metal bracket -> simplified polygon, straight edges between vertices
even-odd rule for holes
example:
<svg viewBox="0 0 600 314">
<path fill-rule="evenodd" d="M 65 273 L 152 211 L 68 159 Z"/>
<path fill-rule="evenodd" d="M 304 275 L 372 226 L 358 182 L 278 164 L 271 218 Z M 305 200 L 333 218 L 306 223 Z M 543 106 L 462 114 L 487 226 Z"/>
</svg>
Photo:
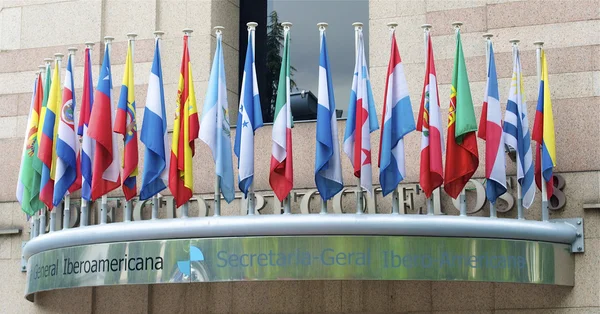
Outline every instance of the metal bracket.
<svg viewBox="0 0 600 314">
<path fill-rule="evenodd" d="M 585 249 L 584 242 L 584 218 L 567 218 L 565 219 L 551 219 L 550 222 L 555 223 L 564 223 L 570 225 L 576 229 L 576 237 L 574 241 L 571 246 L 571 253 L 583 253 Z"/>
<path fill-rule="evenodd" d="M 26 272 L 27 270 L 27 261 L 24 254 L 23 249 L 27 243 L 29 241 L 22 241 L 21 250 L 22 254 L 21 255 L 21 272 Z"/>
</svg>

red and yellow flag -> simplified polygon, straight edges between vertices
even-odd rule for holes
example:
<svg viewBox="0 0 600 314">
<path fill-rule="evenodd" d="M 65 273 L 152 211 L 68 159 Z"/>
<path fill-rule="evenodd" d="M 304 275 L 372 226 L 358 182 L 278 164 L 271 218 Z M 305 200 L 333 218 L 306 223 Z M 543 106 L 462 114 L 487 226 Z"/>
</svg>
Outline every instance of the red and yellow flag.
<svg viewBox="0 0 600 314">
<path fill-rule="evenodd" d="M 192 74 L 191 66 L 188 47 L 188 35 L 184 35 L 184 47 L 179 82 L 177 104 L 174 122 L 171 151 L 169 181 L 169 187 L 175 199 L 176 205 L 178 207 L 186 203 L 191 197 L 193 193 L 193 169 L 192 158 L 195 152 L 194 140 L 198 138 L 199 130 L 199 123 Z"/>
</svg>

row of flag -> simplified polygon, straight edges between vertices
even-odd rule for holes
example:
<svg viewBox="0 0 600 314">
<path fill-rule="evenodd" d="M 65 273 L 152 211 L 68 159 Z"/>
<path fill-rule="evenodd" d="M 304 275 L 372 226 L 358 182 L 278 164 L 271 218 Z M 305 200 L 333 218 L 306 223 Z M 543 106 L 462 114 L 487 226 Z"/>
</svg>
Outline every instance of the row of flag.
<svg viewBox="0 0 600 314">
<path fill-rule="evenodd" d="M 431 37 L 427 32 L 426 71 L 418 118 L 414 119 L 406 79 L 393 28 L 390 29 L 391 48 L 386 81 L 378 161 L 380 182 L 384 196 L 392 192 L 405 177 L 404 137 L 415 129 L 421 132 L 420 184 L 427 197 L 443 185 L 447 195 L 457 198 L 478 167 L 479 161 L 476 136 L 486 140 L 486 157 L 487 198 L 493 203 L 506 191 L 505 144 L 516 150 L 518 181 L 522 189 L 523 206 L 530 207 L 534 196 L 534 173 L 542 174 L 548 189 L 548 195 L 552 195 L 552 171 L 556 160 L 553 121 L 545 53 L 541 54 L 542 76 L 533 133 L 529 132 L 518 48 L 513 49 L 513 75 L 504 122 L 502 120 L 493 48 L 488 41 L 487 83 L 480 123 L 476 121 L 459 29 L 456 33 L 456 51 L 451 90 L 446 148 L 442 128 L 439 95 Z M 133 41 L 129 41 L 121 91 L 115 111 L 112 105 L 111 93 L 113 88 L 109 44 L 106 45 L 97 85 L 93 91 L 90 46 L 85 50 L 83 95 L 79 119 L 75 117 L 75 101 L 71 53 L 68 57 L 62 94 L 59 75 L 60 61 L 56 59 L 53 72 L 49 63 L 46 67 L 46 78 L 36 77 L 24 145 L 16 197 L 27 214 L 32 215 L 45 206 L 49 209 L 58 206 L 64 197 L 79 189 L 83 200 L 93 201 L 121 186 L 127 201 L 137 196 L 138 156 L 138 139 L 133 74 Z M 140 200 L 149 199 L 169 186 L 178 207 L 186 204 L 192 196 L 194 183 L 192 159 L 195 153 L 195 140 L 200 138 L 211 150 L 215 167 L 217 189 L 229 203 L 235 195 L 231 139 L 221 31 L 216 31 L 217 44 L 200 124 L 198 116 L 188 45 L 189 33 L 184 36 L 175 118 L 170 152 L 168 146 L 166 114 L 160 53 L 160 36 L 156 41 L 140 138 L 145 147 Z M 379 128 L 365 54 L 362 27 L 356 27 L 355 65 L 343 145 L 343 150 L 350 160 L 361 187 L 372 194 L 372 170 L 370 134 Z M 326 23 L 320 25 L 320 46 L 315 169 L 315 183 L 324 202 L 343 190 L 343 184 L 333 88 L 326 39 Z M 252 191 L 254 172 L 254 132 L 263 125 L 255 64 L 255 24 L 248 28 L 248 44 L 241 87 L 236 134 L 232 151 L 238 158 L 238 187 L 247 197 Z M 277 198 L 283 202 L 293 187 L 292 138 L 293 121 L 290 104 L 290 24 L 284 24 L 283 52 L 272 132 L 272 151 L 269 182 Z M 533 165 L 531 137 L 538 143 L 538 158 Z M 118 136 L 122 136 L 124 147 L 122 154 L 118 154 Z M 445 173 L 441 161 L 446 152 Z"/>
</svg>

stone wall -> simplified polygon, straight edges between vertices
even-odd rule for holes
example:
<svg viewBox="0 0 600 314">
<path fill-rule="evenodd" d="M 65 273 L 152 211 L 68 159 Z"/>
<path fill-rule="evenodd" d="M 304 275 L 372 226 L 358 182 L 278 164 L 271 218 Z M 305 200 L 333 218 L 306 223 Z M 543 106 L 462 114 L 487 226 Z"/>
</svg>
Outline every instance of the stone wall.
<svg viewBox="0 0 600 314">
<path fill-rule="evenodd" d="M 198 107 L 201 113 L 215 44 L 212 26 L 225 25 L 224 48 L 231 114 L 237 112 L 238 35 L 239 5 L 238 1 L 112 0 L 0 0 L 0 171 L 4 188 L 0 190 L 0 227 L 16 226 L 24 228 L 20 236 L 0 236 L 0 313 L 169 313 L 224 312 L 326 312 L 509 313 L 600 313 L 600 211 L 583 209 L 583 204 L 600 201 L 600 16 L 600 0 L 548 1 L 463 0 L 437 1 L 431 0 L 369 1 L 370 19 L 369 65 L 378 114 L 383 106 L 383 92 L 390 45 L 386 23 L 398 22 L 397 39 L 406 72 L 414 112 L 416 116 L 423 82 L 424 58 L 422 23 L 433 24 L 432 35 L 445 128 L 455 44 L 451 21 L 463 21 L 462 38 L 476 114 L 479 119 L 485 81 L 485 42 L 481 34 L 493 32 L 500 91 L 500 102 L 505 105 L 512 68 L 510 38 L 521 39 L 522 64 L 531 125 L 537 99 L 537 85 L 534 41 L 544 40 L 547 54 L 556 128 L 558 170 L 566 180 L 567 205 L 562 210 L 551 213 L 551 218 L 585 217 L 586 253 L 576 255 L 575 287 L 486 283 L 351 281 L 260 282 L 82 288 L 38 293 L 33 304 L 24 299 L 25 274 L 20 272 L 21 241 L 28 240 L 29 227 L 14 197 L 22 145 L 35 71 L 43 59 L 72 46 L 78 47 L 75 71 L 76 97 L 81 98 L 84 41 L 94 41 L 93 60 L 95 85 L 103 52 L 102 37 L 109 35 L 116 37 L 111 56 L 115 86 L 113 97 L 118 97 L 125 59 L 126 33 L 137 32 L 135 54 L 135 89 L 139 120 L 141 124 L 153 51 L 152 32 L 157 29 L 166 31 L 161 49 L 168 116 L 173 116 L 182 47 L 181 30 L 187 26 L 195 30 L 189 42 Z M 314 188 L 314 123 L 297 123 L 294 129 L 295 186 L 302 189 Z M 269 191 L 268 178 L 271 127 L 267 126 L 257 131 L 256 189 Z M 194 163 L 196 193 L 210 194 L 213 180 L 202 180 L 215 176 L 206 145 L 199 143 Z M 406 139 L 408 182 L 417 182 L 420 135 L 412 132 Z M 525 212 L 528 219 L 540 219 L 539 192 L 534 206 Z M 353 182 L 348 158 L 342 157 L 346 182 Z M 447 197 L 442 196 L 442 205 L 446 214 L 455 214 Z M 373 157 L 378 154 L 379 135 L 376 131 L 372 137 Z M 515 164 L 508 161 L 508 174 L 515 176 Z M 380 212 L 389 212 L 389 203 L 380 202 Z M 239 213 L 235 204 L 226 208 L 225 213 Z M 481 164 L 476 177 L 484 177 L 484 168 Z M 346 121 L 339 121 L 339 129 L 343 130 Z M 515 217 L 513 208 L 505 217 Z M 378 182 L 378 171 L 374 171 L 374 181 Z M 488 214 L 487 204 L 480 215 Z M 301 51 L 302 47 L 293 47 L 291 51 Z M 480 140 L 480 157 L 484 146 Z"/>
</svg>

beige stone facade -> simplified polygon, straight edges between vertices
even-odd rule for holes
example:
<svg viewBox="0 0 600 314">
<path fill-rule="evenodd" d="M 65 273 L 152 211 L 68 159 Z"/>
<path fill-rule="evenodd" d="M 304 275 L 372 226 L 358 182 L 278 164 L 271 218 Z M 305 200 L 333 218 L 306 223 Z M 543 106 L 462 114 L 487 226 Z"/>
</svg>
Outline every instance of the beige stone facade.
<svg viewBox="0 0 600 314">
<path fill-rule="evenodd" d="M 600 202 L 600 0 L 545 1 L 529 0 L 427 0 L 369 1 L 369 62 L 372 84 L 379 116 L 383 105 L 383 92 L 389 51 L 388 22 L 397 22 L 398 44 L 405 68 L 415 116 L 418 112 L 424 72 L 423 23 L 433 24 L 432 35 L 445 129 L 455 44 L 451 23 L 456 20 L 463 21 L 462 40 L 478 120 L 486 75 L 484 33 L 492 33 L 496 55 L 501 104 L 506 103 L 512 67 L 510 39 L 520 39 L 528 110 L 532 118 L 537 100 L 537 84 L 534 40 L 545 41 L 556 129 L 558 171 L 566 180 L 567 203 L 563 209 L 551 213 L 551 218 L 583 217 L 585 221 L 585 254 L 576 254 L 575 287 L 465 282 L 323 281 L 287 282 L 246 282 L 178 285 L 126 286 L 71 289 L 37 293 L 34 304 L 24 299 L 25 274 L 20 271 L 21 243 L 29 238 L 29 226 L 14 197 L 34 74 L 43 59 L 74 45 L 80 49 L 76 57 L 75 82 L 77 99 L 81 98 L 84 41 L 94 41 L 93 60 L 94 85 L 98 77 L 103 38 L 108 35 L 116 37 L 111 54 L 115 100 L 119 92 L 125 60 L 127 32 L 138 33 L 135 51 L 135 88 L 139 123 L 141 123 L 153 53 L 153 30 L 165 30 L 162 57 L 168 116 L 173 117 L 182 47 L 181 29 L 193 28 L 190 49 L 199 112 L 204 100 L 215 43 L 212 26 L 225 25 L 223 50 L 226 66 L 230 112 L 237 113 L 238 60 L 239 16 L 239 0 L 0 0 L 0 175 L 0 227 L 18 226 L 24 231 L 19 235 L 0 235 L 0 313 L 187 313 L 210 312 L 400 312 L 423 313 L 600 313 L 600 209 L 584 209 L 584 205 Z M 293 130 L 294 141 L 295 187 L 301 192 L 313 189 L 315 123 L 297 123 Z M 269 194 L 268 176 L 271 142 L 271 126 L 257 130 L 256 190 Z M 214 173 L 208 147 L 199 142 L 194 163 L 196 193 L 210 197 Z M 406 139 L 408 184 L 418 182 L 420 135 L 412 132 Z M 528 219 L 541 219 L 539 191 L 534 206 L 525 212 Z M 442 209 L 446 214 L 457 215 L 448 196 L 442 195 Z M 353 183 L 350 162 L 342 155 L 345 181 Z M 378 195 L 377 212 L 390 212 L 390 202 Z M 238 200 L 223 209 L 225 215 L 239 215 Z M 378 154 L 379 132 L 372 136 L 373 157 Z M 268 198 L 262 214 L 273 214 L 273 198 Z M 424 206 L 424 195 L 415 195 L 415 206 Z M 508 161 L 508 175 L 515 176 L 515 163 Z M 485 169 L 482 163 L 474 177 L 483 178 Z M 293 203 L 293 213 L 300 213 L 299 200 Z M 516 207 L 501 217 L 516 217 Z M 489 215 L 488 204 L 476 215 Z M 312 201 L 311 211 L 318 212 L 318 201 Z M 373 170 L 373 180 L 378 183 L 378 171 Z M 302 47 L 293 47 L 293 53 L 301 53 Z M 484 156 L 483 144 L 480 140 L 480 156 Z M 339 121 L 339 129 L 343 130 L 346 121 Z M 349 196 L 343 203 L 353 207 Z M 198 209 L 192 208 L 191 215 L 198 215 Z M 120 190 L 110 195 L 121 196 Z"/>
</svg>

